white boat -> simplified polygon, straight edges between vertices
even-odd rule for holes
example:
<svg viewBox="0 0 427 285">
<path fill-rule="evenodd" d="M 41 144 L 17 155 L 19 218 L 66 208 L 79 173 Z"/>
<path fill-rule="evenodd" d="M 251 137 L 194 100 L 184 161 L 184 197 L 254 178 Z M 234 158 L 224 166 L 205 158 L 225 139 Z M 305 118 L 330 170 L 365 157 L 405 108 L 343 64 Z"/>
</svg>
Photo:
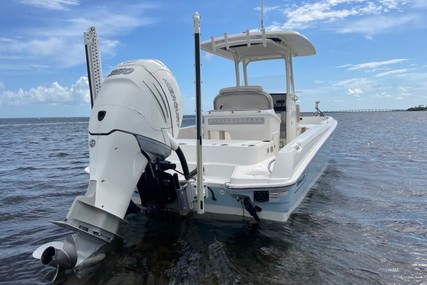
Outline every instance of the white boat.
<svg viewBox="0 0 427 285">
<path fill-rule="evenodd" d="M 221 88 L 214 100 L 212 109 L 204 114 L 203 135 L 204 133 L 203 148 L 204 183 L 208 189 L 205 193 L 205 211 L 215 213 L 240 216 L 244 215 L 253 216 L 257 219 L 285 222 L 294 209 L 298 206 L 309 190 L 325 169 L 328 159 L 327 142 L 338 123 L 332 117 L 322 116 L 302 117 L 294 88 L 292 57 L 315 55 L 315 49 L 310 41 L 302 35 L 293 31 L 263 31 L 243 33 L 212 38 L 202 43 L 201 48 L 208 53 L 225 58 L 234 62 L 236 74 L 236 86 Z M 286 75 L 283 79 L 284 93 L 270 93 L 261 86 L 250 85 L 247 69 L 251 62 L 279 60 L 285 64 Z M 180 129 L 177 141 L 185 155 L 190 168 L 196 168 L 196 137 L 195 126 Z M 179 165 L 177 157 L 173 154 L 169 159 Z M 181 183 L 186 183 L 185 179 L 181 177 Z M 239 70 L 243 70 L 242 77 Z"/>
<path fill-rule="evenodd" d="M 328 141 L 338 123 L 332 117 L 322 116 L 302 117 L 300 111 L 298 101 L 295 93 L 292 57 L 314 55 L 316 50 L 307 38 L 295 31 L 259 31 L 213 37 L 200 45 L 204 51 L 234 61 L 236 76 L 236 85 L 219 89 L 211 110 L 203 114 L 203 129 L 199 121 L 199 112 L 196 117 L 198 125 L 181 128 L 182 116 L 182 104 L 178 85 L 170 71 L 159 60 L 136 60 L 124 62 L 113 69 L 102 83 L 99 64 L 96 31 L 92 27 L 85 36 L 93 108 L 89 123 L 89 147 L 90 165 L 88 169 L 89 181 L 86 195 L 76 197 L 65 219 L 53 223 L 75 231 L 62 242 L 50 242 L 39 247 L 32 255 L 44 264 L 58 268 L 52 278 L 62 270 L 79 270 L 96 263 L 104 257 L 110 243 L 116 236 L 120 224 L 129 212 L 141 209 L 130 200 L 135 193 L 139 193 L 139 202 L 147 213 L 176 210 L 183 215 L 195 210 L 199 213 L 208 212 L 230 216 L 244 216 L 259 221 L 266 220 L 285 222 L 323 172 L 328 160 Z M 247 68 L 250 63 L 277 59 L 284 63 L 286 74 L 283 80 L 283 93 L 270 93 L 261 86 L 249 85 Z M 196 40 L 196 51 L 200 51 Z"/>
</svg>

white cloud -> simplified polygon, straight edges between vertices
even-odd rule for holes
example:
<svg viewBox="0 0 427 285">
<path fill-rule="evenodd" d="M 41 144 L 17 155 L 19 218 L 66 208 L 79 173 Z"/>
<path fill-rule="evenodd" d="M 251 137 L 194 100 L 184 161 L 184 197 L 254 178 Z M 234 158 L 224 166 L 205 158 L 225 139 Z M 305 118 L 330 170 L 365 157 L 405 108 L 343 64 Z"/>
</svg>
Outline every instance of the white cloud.
<svg viewBox="0 0 427 285">
<path fill-rule="evenodd" d="M 371 39 L 375 35 L 386 32 L 392 32 L 396 29 L 404 29 L 418 27 L 423 27 L 427 26 L 424 14 L 421 10 L 427 8 L 427 1 L 421 0 L 379 0 L 375 1 L 365 0 L 318 0 L 309 3 L 304 1 L 300 4 L 287 4 L 283 10 L 284 14 L 287 19 L 283 24 L 276 22 L 271 26 L 277 29 L 301 29 L 314 28 L 332 30 L 341 33 L 360 33 L 364 34 L 366 38 Z"/>
<path fill-rule="evenodd" d="M 409 69 L 402 68 L 400 69 L 395 69 L 372 75 L 372 77 L 365 77 L 351 78 L 315 88 L 312 96 L 315 96 L 321 100 L 322 97 L 329 98 L 331 104 L 338 104 L 336 100 L 340 100 L 340 98 L 346 98 L 342 108 L 366 108 L 366 106 L 381 106 L 387 109 L 393 109 L 406 108 L 424 103 L 427 97 L 426 93 L 427 89 L 427 72 L 413 68 Z M 366 68 L 380 68 L 386 65 L 378 64 L 388 62 L 393 64 L 394 60 L 380 62 L 374 62 L 362 66 Z M 405 101 L 396 106 L 396 101 L 402 101 L 403 98 Z M 395 80 L 395 76 L 399 76 L 399 80 Z"/>
<path fill-rule="evenodd" d="M 306 4 L 294 10 L 287 13 L 288 20 L 284 26 L 288 28 L 304 28 L 310 26 L 311 23 L 318 21 L 325 21 L 323 20 L 331 21 L 345 18 L 355 13 L 356 12 L 348 9 L 334 10 L 332 8 L 334 5 L 325 1 L 307 4 Z"/>
<path fill-rule="evenodd" d="M 399 7 L 399 2 L 403 2 L 402 1 L 394 0 L 381 0 L 381 2 L 386 10 L 389 9 L 395 9 Z"/>
<path fill-rule="evenodd" d="M 0 47 L 0 52 L 4 53 L 8 59 L 4 61 L 11 64 L 8 65 L 3 65 L 0 69 L 19 70 L 32 70 L 36 67 L 39 68 L 41 67 L 54 66 L 62 68 L 70 67 L 84 62 L 84 50 L 82 36 L 80 40 L 76 38 L 50 37 L 49 38 L 24 40 L 20 39 L 11 39 Z M 66 51 L 66 55 L 65 57 L 64 51 Z"/>
<path fill-rule="evenodd" d="M 135 28 L 153 23 L 157 20 L 152 17 L 143 14 L 148 10 L 157 6 L 145 4 L 135 4 L 133 5 L 110 5 L 108 9 L 104 6 L 83 9 L 76 7 L 64 14 L 60 12 L 54 16 L 59 18 L 48 21 L 56 25 L 49 26 L 35 25 L 24 30 L 19 30 L 8 36 L 4 35 L 0 39 L 0 52 L 2 59 L 6 59 L 0 67 L 10 70 L 30 70 L 29 65 L 36 66 L 47 65 L 58 68 L 67 68 L 84 63 L 83 33 L 91 26 L 96 26 L 100 37 L 101 52 L 105 55 L 113 55 L 115 50 L 119 45 L 117 38 Z M 73 3 L 77 5 L 78 1 L 47 1 L 46 5 L 60 4 L 64 5 Z M 34 5 L 40 1 L 32 0 L 24 3 Z M 34 20 L 35 23 L 45 23 L 47 22 Z"/>
<path fill-rule="evenodd" d="M 352 64 L 346 64 L 338 66 L 335 68 L 344 68 L 352 66 Z"/>
<path fill-rule="evenodd" d="M 392 98 L 392 94 L 391 96 L 387 91 L 382 91 L 377 93 L 372 97 L 377 98 Z"/>
<path fill-rule="evenodd" d="M 394 69 L 396 70 L 392 70 L 380 73 L 375 76 L 377 77 L 382 77 L 390 75 L 406 73 L 409 70 L 405 69 Z"/>
<path fill-rule="evenodd" d="M 362 0 L 324 0 L 311 3 L 306 3 L 296 8 L 287 9 L 285 13 L 288 19 L 288 20 L 283 26 L 289 28 L 305 28 L 320 23 L 329 23 L 348 18 L 352 16 L 376 15 L 386 11 L 397 9 L 400 3 L 395 1 L 382 1 L 374 3 L 374 2 Z"/>
<path fill-rule="evenodd" d="M 393 87 L 386 83 L 378 80 L 380 79 L 375 80 L 370 78 L 352 78 L 345 80 L 339 81 L 333 85 L 336 91 L 335 92 L 347 94 L 352 96 L 356 98 L 360 98 L 362 97 L 367 98 L 376 94 L 380 94 Z"/>
<path fill-rule="evenodd" d="M 420 15 L 412 13 L 408 14 L 402 15 L 377 15 L 349 21 L 338 27 L 337 26 L 335 30 L 340 33 L 361 33 L 366 35 L 366 37 L 370 38 L 374 35 L 381 33 L 394 31 L 399 28 L 415 27 L 422 26 L 423 19 Z"/>
<path fill-rule="evenodd" d="M 70 5 L 71 6 L 75 6 L 79 5 L 79 0 L 19 0 L 20 3 L 50 10 L 68 10 Z"/>
<path fill-rule="evenodd" d="M 400 78 L 396 81 L 394 76 L 388 76 L 376 77 L 374 73 L 371 77 L 358 77 L 332 82 L 329 80 L 324 84 L 316 84 L 309 88 L 303 89 L 303 92 L 296 92 L 300 95 L 301 105 L 305 111 L 311 111 L 311 107 L 314 101 L 319 100 L 322 102 L 321 110 L 338 110 L 375 108 L 382 109 L 403 109 L 421 104 L 425 104 L 427 97 L 427 72 L 413 68 L 406 71 L 408 72 L 396 73 Z"/>
<path fill-rule="evenodd" d="M 389 60 L 383 61 L 370 62 L 352 65 L 344 65 L 339 67 L 348 67 L 348 70 L 370 69 L 375 69 L 380 67 L 398 63 L 403 62 L 408 60 L 406 59 L 393 59 Z"/>
<path fill-rule="evenodd" d="M 279 7 L 281 6 L 264 6 L 263 9 L 264 13 L 269 13 L 275 11 L 276 11 L 281 8 Z M 261 7 L 257 7 L 253 9 L 256 11 L 261 11 Z"/>
<path fill-rule="evenodd" d="M 370 84 L 370 80 L 367 78 L 350 78 L 352 79 L 341 80 L 334 84 L 336 86 L 343 86 L 347 88 L 358 88 L 361 86 L 365 85 Z"/>
<path fill-rule="evenodd" d="M 61 86 L 58 82 L 54 82 L 49 86 L 39 86 L 31 88 L 27 90 L 20 89 L 15 92 L 10 90 L 4 91 L 0 93 L 0 104 L 7 105 L 12 105 L 36 103 L 53 104 L 77 104 L 90 102 L 90 98 L 87 77 L 81 77 L 70 87 Z"/>
<path fill-rule="evenodd" d="M 30 42 L 22 42 L 21 48 L 27 53 L 34 55 L 41 56 L 48 56 L 53 54 L 60 51 L 58 50 L 62 48 L 63 48 L 65 44 L 63 39 L 59 38 L 52 38 L 54 37 L 46 39 L 41 40 L 37 40 L 39 39 L 28 41 Z"/>
<path fill-rule="evenodd" d="M 323 80 L 315 80 L 314 83 L 317 84 L 324 84 L 328 82 L 324 80 Z"/>
<path fill-rule="evenodd" d="M 347 91 L 348 94 L 351 95 L 355 96 L 356 97 L 361 97 L 359 96 L 365 92 L 360 88 L 349 88 Z"/>
</svg>

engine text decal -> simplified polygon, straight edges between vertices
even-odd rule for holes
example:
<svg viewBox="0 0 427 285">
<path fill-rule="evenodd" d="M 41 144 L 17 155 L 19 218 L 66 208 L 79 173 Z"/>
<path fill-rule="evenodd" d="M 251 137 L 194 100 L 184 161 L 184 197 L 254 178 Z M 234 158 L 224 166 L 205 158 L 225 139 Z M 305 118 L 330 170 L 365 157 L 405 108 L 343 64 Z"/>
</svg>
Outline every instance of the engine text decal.
<svg viewBox="0 0 427 285">
<path fill-rule="evenodd" d="M 109 77 L 115 75 L 124 74 L 124 75 L 132 73 L 135 70 L 132 68 L 120 68 L 112 70 L 110 74 L 106 77 Z"/>
<path fill-rule="evenodd" d="M 172 86 L 167 80 L 166 78 L 163 78 L 163 80 L 168 89 L 168 90 L 171 95 L 173 102 L 173 103 L 175 110 L 176 120 L 176 124 L 179 128 L 180 126 L 180 122 L 179 118 L 180 118 L 179 108 L 176 96 Z"/>
</svg>

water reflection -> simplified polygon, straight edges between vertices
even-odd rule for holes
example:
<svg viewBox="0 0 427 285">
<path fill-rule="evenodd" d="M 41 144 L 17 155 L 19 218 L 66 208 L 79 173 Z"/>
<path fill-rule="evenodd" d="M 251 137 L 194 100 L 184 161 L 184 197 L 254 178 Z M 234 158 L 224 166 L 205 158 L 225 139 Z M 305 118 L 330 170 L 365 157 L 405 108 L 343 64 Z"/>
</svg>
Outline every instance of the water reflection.
<svg viewBox="0 0 427 285">
<path fill-rule="evenodd" d="M 61 276 L 56 283 L 63 284 L 216 284 L 248 283 L 269 280 L 273 283 L 282 279 L 277 270 L 283 266 L 282 256 L 292 248 L 291 241 L 284 238 L 290 233 L 289 228 L 275 223 L 265 223 L 258 224 L 251 220 L 244 220 L 239 218 L 232 220 L 224 220 L 215 215 L 207 214 L 200 216 L 183 217 L 172 213 L 163 213 L 149 218 L 142 214 L 134 215 L 128 219 L 128 223 L 122 226 L 120 233 L 123 237 L 124 242 L 116 244 L 105 260 L 100 265 L 96 272 L 89 276 L 78 278 L 72 273 Z"/>
</svg>

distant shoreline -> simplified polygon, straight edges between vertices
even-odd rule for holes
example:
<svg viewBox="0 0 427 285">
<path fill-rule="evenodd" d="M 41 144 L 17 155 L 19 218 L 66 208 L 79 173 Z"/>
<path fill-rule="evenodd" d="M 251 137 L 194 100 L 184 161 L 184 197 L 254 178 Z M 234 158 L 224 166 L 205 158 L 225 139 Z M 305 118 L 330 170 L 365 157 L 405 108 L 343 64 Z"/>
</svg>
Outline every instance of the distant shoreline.
<svg viewBox="0 0 427 285">
<path fill-rule="evenodd" d="M 363 109 L 345 110 L 323 111 L 323 113 L 330 113 L 328 114 L 337 113 L 350 113 L 373 112 L 395 112 L 418 111 L 427 111 L 427 106 L 421 105 L 420 106 L 408 108 L 409 109 Z M 64 117 L 60 117 L 52 116 L 54 117 L 47 116 L 45 117 L 8 117 L 2 118 L 0 117 L 1 120 L 16 119 L 80 119 L 87 120 L 91 117 L 87 116 L 76 116 Z M 190 114 L 185 114 L 184 117 L 193 117 L 196 115 Z M 301 113 L 306 114 L 313 113 L 309 111 L 304 111 Z"/>
<path fill-rule="evenodd" d="M 407 111 L 427 111 L 427 106 L 422 105 L 418 105 L 420 106 L 408 108 Z"/>
<path fill-rule="evenodd" d="M 408 111 L 404 109 L 355 109 L 353 110 L 343 110 L 327 111 L 323 111 L 323 113 L 353 113 L 370 112 L 397 112 Z"/>
</svg>

